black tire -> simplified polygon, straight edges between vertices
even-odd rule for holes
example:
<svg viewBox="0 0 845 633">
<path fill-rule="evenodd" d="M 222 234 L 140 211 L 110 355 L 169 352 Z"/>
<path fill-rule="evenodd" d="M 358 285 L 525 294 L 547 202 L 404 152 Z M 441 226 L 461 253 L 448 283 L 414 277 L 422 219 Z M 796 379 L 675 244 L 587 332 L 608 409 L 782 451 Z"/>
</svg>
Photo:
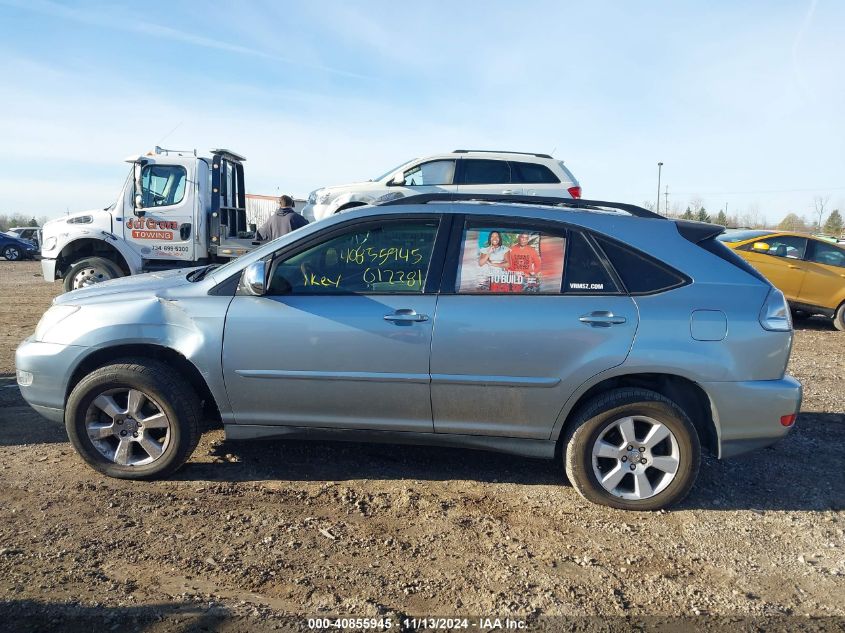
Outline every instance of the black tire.
<svg viewBox="0 0 845 633">
<path fill-rule="evenodd" d="M 837 309 L 834 315 L 833 320 L 833 324 L 836 329 L 840 331 L 845 331 L 845 302 L 843 302 Z"/>
<path fill-rule="evenodd" d="M 96 257 L 86 257 L 75 262 L 70 266 L 63 278 L 63 287 L 66 292 L 78 289 L 74 287 L 74 280 L 79 273 L 87 268 L 93 268 L 102 271 L 102 275 L 98 276 L 97 282 L 122 277 L 124 272 L 112 261 L 104 258 Z"/>
<path fill-rule="evenodd" d="M 3 256 L 6 260 L 11 261 L 18 261 L 22 259 L 23 254 L 21 250 L 16 246 L 12 245 L 8 245 L 3 251 Z"/>
<path fill-rule="evenodd" d="M 117 360 L 93 371 L 78 383 L 69 396 L 65 412 L 65 424 L 69 439 L 82 458 L 94 469 L 110 477 L 138 480 L 162 478 L 172 474 L 187 461 L 199 441 L 202 410 L 200 401 L 192 387 L 172 368 L 159 361 L 143 358 Z M 108 391 L 123 388 L 137 389 L 153 400 L 157 406 L 170 422 L 170 437 L 160 457 L 145 465 L 120 465 L 104 456 L 95 446 L 86 429 L 87 415 L 95 399 Z"/>
<path fill-rule="evenodd" d="M 639 388 L 621 388 L 604 393 L 586 403 L 578 412 L 564 439 L 564 460 L 567 477 L 577 492 L 589 501 L 619 509 L 646 511 L 656 510 L 675 504 L 685 497 L 693 485 L 698 473 L 701 456 L 700 444 L 697 432 L 686 414 L 672 401 L 657 392 Z M 677 470 L 671 482 L 660 492 L 644 499 L 624 499 L 606 490 L 598 480 L 593 467 L 593 446 L 616 421 L 627 416 L 644 416 L 654 419 L 668 428 L 676 438 L 679 457 Z"/>
</svg>

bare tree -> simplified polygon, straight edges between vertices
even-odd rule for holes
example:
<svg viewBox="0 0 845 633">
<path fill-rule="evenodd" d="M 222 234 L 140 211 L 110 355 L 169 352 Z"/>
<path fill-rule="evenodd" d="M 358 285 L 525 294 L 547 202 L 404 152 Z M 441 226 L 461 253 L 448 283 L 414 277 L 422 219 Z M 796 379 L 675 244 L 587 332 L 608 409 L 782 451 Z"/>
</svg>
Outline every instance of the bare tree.
<svg viewBox="0 0 845 633">
<path fill-rule="evenodd" d="M 822 226 L 822 220 L 824 216 L 825 208 L 829 201 L 830 196 L 815 196 L 813 201 L 814 207 L 814 211 L 816 218 L 814 230 L 820 230 Z"/>
<path fill-rule="evenodd" d="M 759 206 L 756 202 L 748 205 L 746 212 L 741 214 L 738 219 L 741 226 L 751 228 L 758 228 L 761 226 Z"/>
</svg>

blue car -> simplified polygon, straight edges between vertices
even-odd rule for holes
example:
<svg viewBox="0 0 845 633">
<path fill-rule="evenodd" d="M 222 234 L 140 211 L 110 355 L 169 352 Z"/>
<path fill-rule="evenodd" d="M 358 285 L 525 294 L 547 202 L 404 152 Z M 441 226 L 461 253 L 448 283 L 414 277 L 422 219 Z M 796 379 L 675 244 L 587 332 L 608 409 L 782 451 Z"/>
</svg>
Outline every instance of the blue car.
<svg viewBox="0 0 845 633">
<path fill-rule="evenodd" d="M 784 294 L 716 238 L 724 227 L 667 218 L 628 204 L 530 196 L 447 193 L 419 195 L 342 212 L 278 238 L 225 265 L 161 271 L 102 282 L 59 296 L 16 352 L 17 381 L 24 398 L 42 415 L 65 424 L 71 443 L 88 464 L 105 475 L 133 480 L 167 476 L 189 459 L 207 420 L 221 423 L 229 439 L 301 438 L 425 444 L 491 450 L 558 461 L 577 493 L 594 502 L 631 510 L 654 510 L 680 501 L 694 483 L 703 451 L 725 458 L 770 445 L 791 431 L 800 407 L 802 386 L 786 372 L 794 333 Z"/>
<path fill-rule="evenodd" d="M 37 249 L 34 244 L 18 237 L 11 233 L 5 232 L 0 232 L 0 253 L 6 260 L 13 261 L 24 259 L 33 259 L 37 253 Z"/>
</svg>

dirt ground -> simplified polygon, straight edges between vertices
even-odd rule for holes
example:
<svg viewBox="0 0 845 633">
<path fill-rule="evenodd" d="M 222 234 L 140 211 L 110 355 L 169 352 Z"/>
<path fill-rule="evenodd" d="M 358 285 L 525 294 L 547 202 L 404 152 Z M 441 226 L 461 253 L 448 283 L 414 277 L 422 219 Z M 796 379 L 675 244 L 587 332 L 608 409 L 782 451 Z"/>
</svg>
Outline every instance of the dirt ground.
<svg viewBox="0 0 845 633">
<path fill-rule="evenodd" d="M 270 441 L 248 443 L 224 442 L 221 430 L 206 434 L 190 463 L 168 482 L 133 483 L 104 478 L 85 466 L 68 444 L 63 427 L 40 418 L 22 400 L 14 383 L 13 348 L 29 333 L 60 287 L 42 282 L 38 262 L 0 262 L 0 620 L 13 630 L 235 630 L 309 629 L 309 616 L 392 618 L 392 629 L 426 629 L 426 623 L 402 621 L 405 616 L 519 617 L 534 626 L 630 631 L 638 621 L 659 630 L 682 630 L 691 624 L 673 619 L 690 616 L 702 628 L 725 626 L 727 631 L 779 623 L 787 630 L 843 630 L 845 609 L 845 336 L 821 319 L 798 324 L 790 372 L 804 383 L 805 399 L 795 432 L 776 446 L 724 462 L 705 458 L 697 485 L 684 503 L 668 512 L 631 514 L 599 507 L 582 500 L 567 483 L 559 464 L 478 452 L 416 447 Z M 469 628 L 483 631 L 485 623 L 471 621 Z"/>
</svg>

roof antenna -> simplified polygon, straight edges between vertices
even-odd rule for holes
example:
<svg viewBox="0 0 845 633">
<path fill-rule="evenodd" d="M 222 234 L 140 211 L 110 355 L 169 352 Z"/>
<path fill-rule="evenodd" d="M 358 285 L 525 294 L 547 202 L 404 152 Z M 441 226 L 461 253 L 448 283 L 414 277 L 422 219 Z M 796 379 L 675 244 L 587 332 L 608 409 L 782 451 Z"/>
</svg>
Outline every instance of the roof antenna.
<svg viewBox="0 0 845 633">
<path fill-rule="evenodd" d="M 159 145 L 171 135 L 180 127 L 181 127 L 184 121 L 180 121 L 177 125 L 161 138 L 155 145 Z"/>
<path fill-rule="evenodd" d="M 552 157 L 553 156 L 556 150 L 556 145 L 551 152 L 549 153 Z"/>
</svg>

